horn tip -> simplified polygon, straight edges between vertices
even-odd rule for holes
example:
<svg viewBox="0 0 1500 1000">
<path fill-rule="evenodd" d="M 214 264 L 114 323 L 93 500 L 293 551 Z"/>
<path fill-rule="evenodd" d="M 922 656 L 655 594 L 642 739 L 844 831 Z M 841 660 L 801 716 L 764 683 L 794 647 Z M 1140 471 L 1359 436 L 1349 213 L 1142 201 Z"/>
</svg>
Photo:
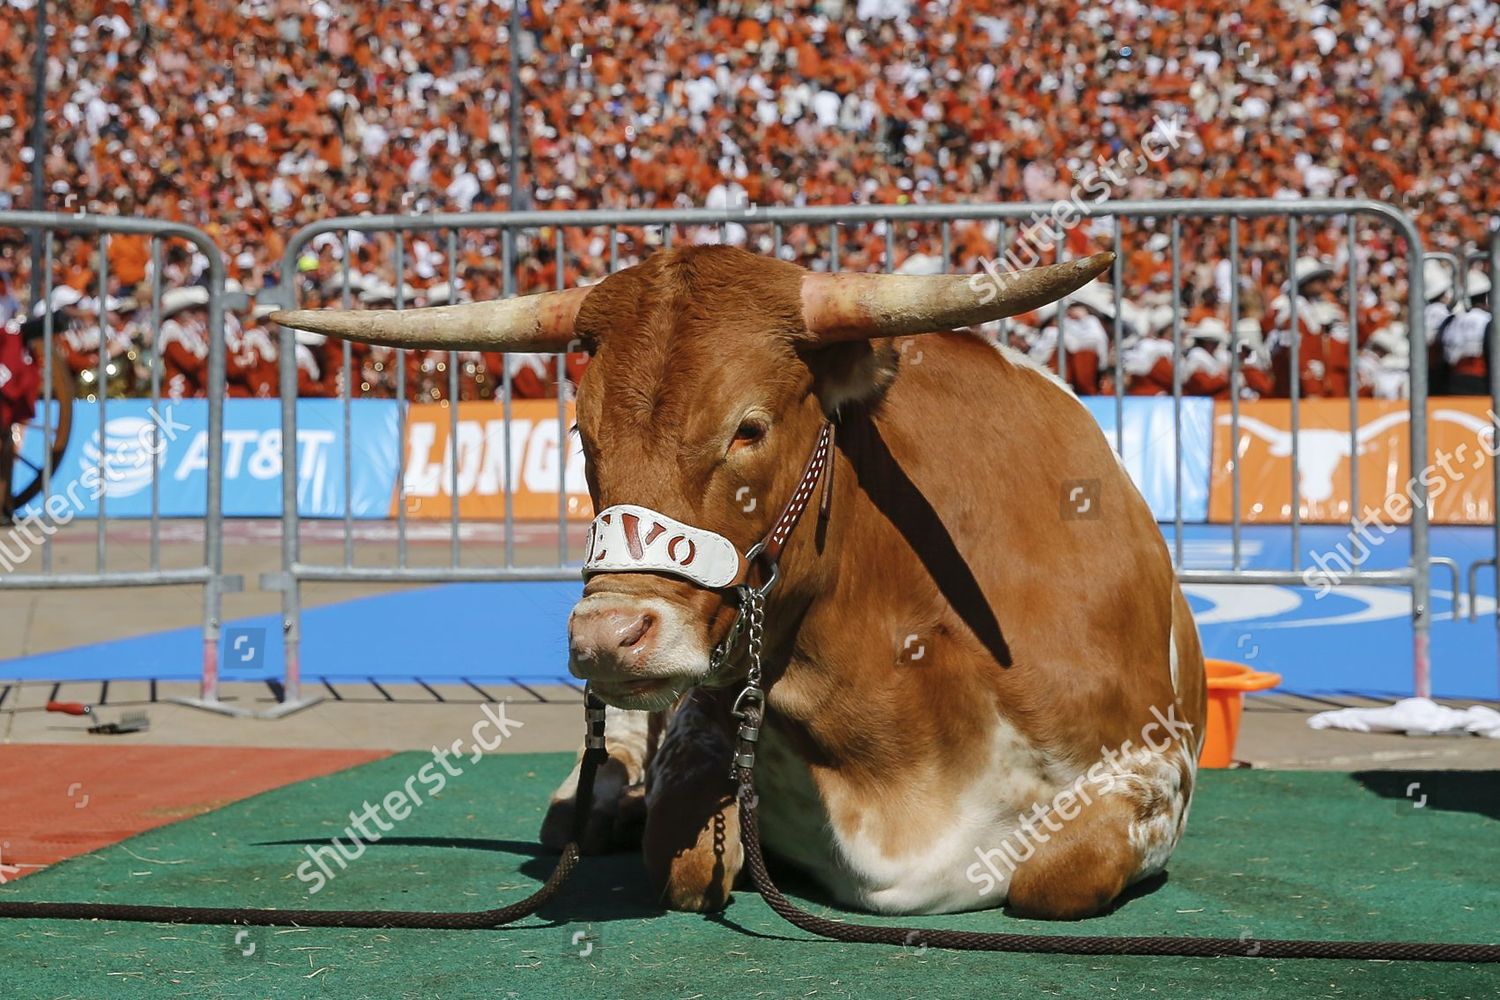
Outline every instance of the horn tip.
<svg viewBox="0 0 1500 1000">
<path fill-rule="evenodd" d="M 1116 254 L 1112 251 L 1102 251 L 1081 260 L 1084 269 L 1091 271 L 1095 275 L 1102 273 L 1113 265 L 1116 259 Z"/>
<path fill-rule="evenodd" d="M 311 322 L 313 312 L 306 310 L 279 310 L 270 314 L 266 318 L 270 323 L 295 329 L 302 329 L 301 323 Z"/>
</svg>

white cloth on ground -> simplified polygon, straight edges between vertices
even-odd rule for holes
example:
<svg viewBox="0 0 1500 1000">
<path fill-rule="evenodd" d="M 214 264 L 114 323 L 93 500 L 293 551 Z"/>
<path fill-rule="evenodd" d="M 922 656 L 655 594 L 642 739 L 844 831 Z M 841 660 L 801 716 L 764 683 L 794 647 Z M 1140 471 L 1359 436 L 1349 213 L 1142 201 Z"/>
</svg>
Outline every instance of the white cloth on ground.
<svg viewBox="0 0 1500 1000">
<path fill-rule="evenodd" d="M 1484 706 L 1474 705 L 1467 709 L 1456 709 L 1440 705 L 1428 698 L 1407 698 L 1388 706 L 1369 708 L 1347 708 L 1322 712 L 1308 718 L 1308 727 L 1315 729 L 1339 729 L 1357 732 L 1399 732 L 1416 735 L 1455 734 L 1469 733 L 1500 740 L 1500 712 Z"/>
</svg>

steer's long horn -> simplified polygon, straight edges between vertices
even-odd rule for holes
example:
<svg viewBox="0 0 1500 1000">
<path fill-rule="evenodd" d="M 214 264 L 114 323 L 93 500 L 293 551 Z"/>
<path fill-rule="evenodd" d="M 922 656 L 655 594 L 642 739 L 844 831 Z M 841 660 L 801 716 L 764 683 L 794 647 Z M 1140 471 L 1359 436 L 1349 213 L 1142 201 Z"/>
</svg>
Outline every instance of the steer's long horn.
<svg viewBox="0 0 1500 1000">
<path fill-rule="evenodd" d="M 1115 254 L 1106 252 L 1073 261 L 1016 272 L 978 273 L 970 275 L 901 275 L 856 273 L 807 275 L 801 283 L 803 318 L 808 331 L 819 340 L 838 341 L 949 330 L 983 323 L 1032 310 L 1069 294 L 1110 268 Z"/>
<path fill-rule="evenodd" d="M 402 348 L 531 352 L 560 352 L 583 349 L 575 342 L 574 324 L 580 305 L 591 289 L 576 288 L 492 301 L 396 311 L 295 310 L 272 313 L 269 321 L 287 327 L 344 339 Z"/>
</svg>

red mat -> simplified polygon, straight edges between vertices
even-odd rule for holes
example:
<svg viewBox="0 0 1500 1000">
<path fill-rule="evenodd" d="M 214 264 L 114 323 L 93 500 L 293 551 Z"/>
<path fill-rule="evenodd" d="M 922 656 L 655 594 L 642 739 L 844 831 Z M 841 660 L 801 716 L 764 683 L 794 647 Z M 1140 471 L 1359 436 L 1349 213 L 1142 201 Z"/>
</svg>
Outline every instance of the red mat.
<svg viewBox="0 0 1500 1000">
<path fill-rule="evenodd" d="M 141 832 L 204 813 L 255 794 L 383 758 L 388 752 L 372 751 L 161 746 L 109 747 L 28 744 L 0 746 L 0 881 L 9 881 L 58 861 L 109 846 Z"/>
</svg>

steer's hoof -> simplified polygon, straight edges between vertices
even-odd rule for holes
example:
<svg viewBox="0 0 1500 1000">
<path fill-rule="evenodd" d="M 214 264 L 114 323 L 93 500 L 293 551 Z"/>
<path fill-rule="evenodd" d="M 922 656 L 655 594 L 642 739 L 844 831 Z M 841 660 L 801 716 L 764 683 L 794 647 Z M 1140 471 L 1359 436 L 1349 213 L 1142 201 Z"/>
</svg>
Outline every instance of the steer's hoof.
<svg viewBox="0 0 1500 1000">
<path fill-rule="evenodd" d="M 585 853 L 601 853 L 639 848 L 646 815 L 644 781 L 631 782 L 626 763 L 612 756 L 597 772 L 592 806 L 586 818 L 579 847 Z M 554 796 L 541 827 L 540 840 L 547 847 L 560 851 L 574 836 L 576 808 L 576 769 L 574 774 Z"/>
</svg>

